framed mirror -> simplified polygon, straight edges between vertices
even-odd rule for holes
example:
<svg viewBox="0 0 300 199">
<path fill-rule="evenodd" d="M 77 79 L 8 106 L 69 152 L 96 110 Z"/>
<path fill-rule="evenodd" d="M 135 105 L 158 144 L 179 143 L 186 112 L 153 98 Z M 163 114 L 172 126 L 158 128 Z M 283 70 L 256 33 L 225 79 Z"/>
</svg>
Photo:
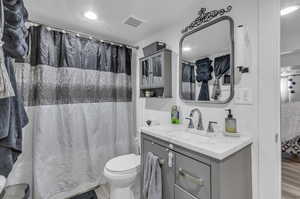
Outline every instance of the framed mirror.
<svg viewBox="0 0 300 199">
<path fill-rule="evenodd" d="M 182 100 L 192 102 L 219 104 L 225 104 L 231 101 L 234 95 L 234 22 L 232 18 L 228 16 L 222 16 L 184 34 L 180 41 L 180 47 L 179 51 L 180 61 L 180 96 Z"/>
</svg>

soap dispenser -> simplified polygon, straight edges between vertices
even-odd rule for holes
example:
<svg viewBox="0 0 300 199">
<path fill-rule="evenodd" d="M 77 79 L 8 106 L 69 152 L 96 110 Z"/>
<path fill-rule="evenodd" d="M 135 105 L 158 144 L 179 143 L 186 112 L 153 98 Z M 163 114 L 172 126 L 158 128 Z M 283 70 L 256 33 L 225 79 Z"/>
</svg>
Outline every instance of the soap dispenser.
<svg viewBox="0 0 300 199">
<path fill-rule="evenodd" d="M 231 110 L 232 109 L 228 109 L 225 111 L 228 111 L 228 115 L 226 119 L 225 117 L 225 131 L 228 133 L 237 133 L 237 129 L 236 120 L 233 116 Z"/>
<path fill-rule="evenodd" d="M 180 123 L 179 114 L 179 110 L 178 106 L 174 105 L 173 107 L 172 105 L 171 116 L 171 123 L 174 124 L 178 124 Z"/>
</svg>

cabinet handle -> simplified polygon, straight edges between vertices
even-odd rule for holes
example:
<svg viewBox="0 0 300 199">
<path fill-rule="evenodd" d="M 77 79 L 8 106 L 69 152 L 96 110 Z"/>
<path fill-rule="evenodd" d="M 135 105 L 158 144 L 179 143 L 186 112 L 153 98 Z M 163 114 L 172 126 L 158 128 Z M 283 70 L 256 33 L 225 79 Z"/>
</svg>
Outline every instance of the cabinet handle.
<svg viewBox="0 0 300 199">
<path fill-rule="evenodd" d="M 171 168 L 173 167 L 173 156 L 174 156 L 172 152 L 169 152 L 168 155 L 168 167 Z"/>
<path fill-rule="evenodd" d="M 201 186 L 204 186 L 204 180 L 201 178 L 195 177 L 189 174 L 181 168 L 179 168 L 178 171 L 179 175 L 181 175 L 181 176 L 186 178 L 187 179 L 191 182 L 195 184 L 197 184 Z"/>
</svg>

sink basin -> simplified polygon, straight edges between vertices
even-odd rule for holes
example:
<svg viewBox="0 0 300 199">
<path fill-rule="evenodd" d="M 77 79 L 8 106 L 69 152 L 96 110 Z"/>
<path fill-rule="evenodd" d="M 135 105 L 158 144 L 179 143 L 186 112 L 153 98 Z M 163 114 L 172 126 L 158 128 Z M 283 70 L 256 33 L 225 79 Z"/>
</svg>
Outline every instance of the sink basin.
<svg viewBox="0 0 300 199">
<path fill-rule="evenodd" d="M 155 131 L 160 133 L 163 134 L 172 134 L 174 132 L 180 131 L 184 131 L 185 127 L 182 125 L 166 125 L 164 126 L 159 125 L 155 126 L 152 126 L 148 128 L 152 130 L 150 131 Z"/>
<path fill-rule="evenodd" d="M 205 131 L 202 131 L 194 129 L 190 129 L 184 128 L 186 129 L 174 131 L 173 133 L 173 137 L 177 139 L 187 141 L 190 143 L 196 142 L 199 143 L 204 143 L 208 144 L 215 143 L 214 136 L 213 136 L 209 134 Z"/>
<path fill-rule="evenodd" d="M 207 132 L 203 130 L 204 131 L 202 131 L 195 129 L 187 129 L 189 128 L 185 129 L 185 132 L 190 133 L 197 135 L 206 136 L 207 134 Z"/>
</svg>

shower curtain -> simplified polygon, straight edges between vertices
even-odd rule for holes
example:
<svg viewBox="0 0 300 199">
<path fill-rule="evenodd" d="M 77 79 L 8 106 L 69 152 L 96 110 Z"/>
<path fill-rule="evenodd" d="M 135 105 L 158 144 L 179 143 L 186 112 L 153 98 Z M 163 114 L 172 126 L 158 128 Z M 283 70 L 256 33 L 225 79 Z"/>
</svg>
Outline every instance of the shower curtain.
<svg viewBox="0 0 300 199">
<path fill-rule="evenodd" d="M 32 138 L 32 149 L 28 146 L 28 151 L 24 151 L 25 156 L 32 151 L 32 185 L 34 199 L 60 199 L 72 196 L 85 191 L 99 184 L 106 183 L 102 173 L 106 161 L 115 156 L 128 153 L 133 150 L 133 113 L 131 75 L 131 57 L 132 51 L 126 47 L 97 42 L 89 39 L 80 38 L 75 35 L 58 32 L 41 26 L 30 28 L 30 55 L 27 60 L 15 63 L 17 82 L 29 115 L 30 125 L 26 129 L 24 135 Z M 17 165 L 14 172 L 15 177 L 21 175 Z M 23 162 L 19 164 L 27 165 L 31 165 Z"/>
</svg>

